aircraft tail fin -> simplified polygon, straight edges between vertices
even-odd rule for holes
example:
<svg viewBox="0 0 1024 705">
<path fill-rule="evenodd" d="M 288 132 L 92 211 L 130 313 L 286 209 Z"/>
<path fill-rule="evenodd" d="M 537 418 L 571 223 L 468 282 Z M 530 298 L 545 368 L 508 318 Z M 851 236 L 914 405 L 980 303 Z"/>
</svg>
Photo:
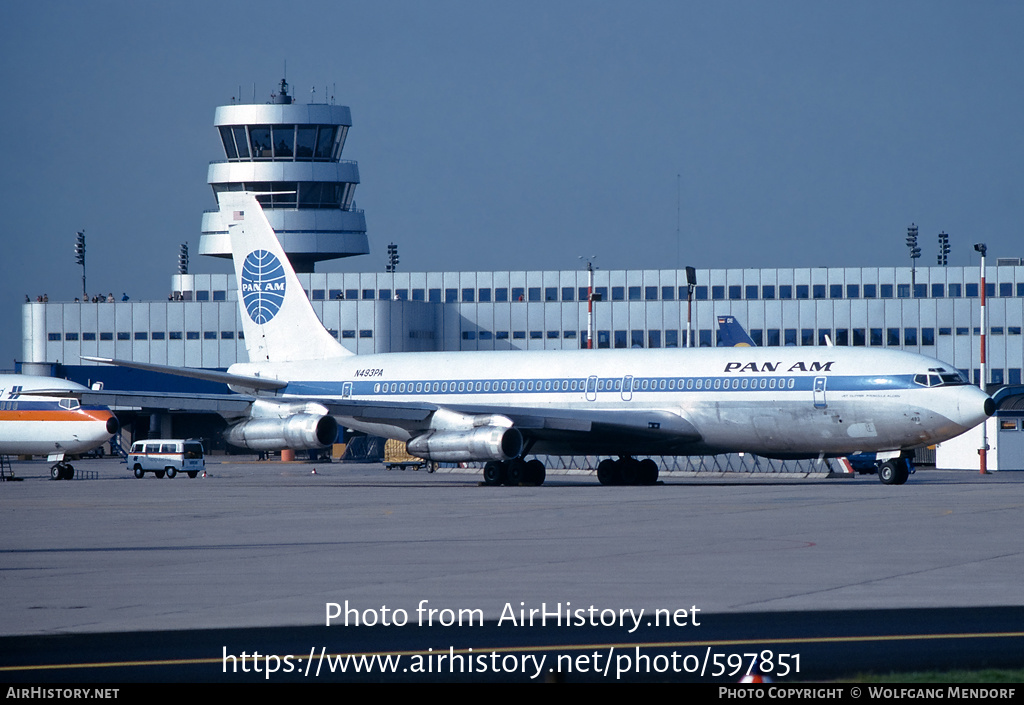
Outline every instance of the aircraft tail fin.
<svg viewBox="0 0 1024 705">
<path fill-rule="evenodd" d="M 719 326 L 721 339 L 721 345 L 724 347 L 755 347 L 755 344 L 740 324 L 736 320 L 734 316 L 728 315 L 721 315 L 717 317 Z"/>
<path fill-rule="evenodd" d="M 239 294 L 239 302 L 248 355 L 251 362 L 280 362 L 298 360 L 316 360 L 352 355 L 323 326 L 311 305 L 279 241 L 254 194 L 249 192 L 224 192 L 218 195 L 223 222 L 227 222 Z"/>
</svg>

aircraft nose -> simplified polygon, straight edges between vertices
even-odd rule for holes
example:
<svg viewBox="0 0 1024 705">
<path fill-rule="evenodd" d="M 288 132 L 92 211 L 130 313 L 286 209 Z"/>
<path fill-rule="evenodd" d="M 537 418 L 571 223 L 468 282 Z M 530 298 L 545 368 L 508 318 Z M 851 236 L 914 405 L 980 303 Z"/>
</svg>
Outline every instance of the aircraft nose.
<svg viewBox="0 0 1024 705">
<path fill-rule="evenodd" d="M 995 404 L 992 398 L 977 387 L 967 386 L 961 388 L 958 403 L 958 412 L 959 416 L 958 423 L 966 429 L 976 426 L 992 415 L 995 410 Z"/>
</svg>

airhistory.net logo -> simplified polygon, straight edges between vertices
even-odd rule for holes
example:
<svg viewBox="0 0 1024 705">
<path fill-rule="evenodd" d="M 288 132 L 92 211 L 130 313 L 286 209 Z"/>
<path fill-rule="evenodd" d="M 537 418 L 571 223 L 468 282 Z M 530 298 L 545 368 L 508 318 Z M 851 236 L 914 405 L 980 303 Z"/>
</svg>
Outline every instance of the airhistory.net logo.
<svg viewBox="0 0 1024 705">
<path fill-rule="evenodd" d="M 286 279 L 283 267 L 275 255 L 265 250 L 254 250 L 244 259 L 241 276 L 241 287 L 244 306 L 250 318 L 256 323 L 262 325 L 270 322 L 276 315 L 282 306 L 285 294 Z"/>
</svg>

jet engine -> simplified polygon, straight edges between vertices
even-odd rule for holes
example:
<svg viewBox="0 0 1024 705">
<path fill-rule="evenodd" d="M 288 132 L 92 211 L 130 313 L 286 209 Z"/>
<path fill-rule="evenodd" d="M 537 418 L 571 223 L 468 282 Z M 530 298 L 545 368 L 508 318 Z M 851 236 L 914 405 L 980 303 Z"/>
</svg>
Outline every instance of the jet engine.
<svg viewBox="0 0 1024 705">
<path fill-rule="evenodd" d="M 338 434 L 338 423 L 332 416 L 303 413 L 283 418 L 251 418 L 233 426 L 224 433 L 225 440 L 233 445 L 254 450 L 280 450 L 284 449 L 303 450 L 321 448 L 334 443 Z"/>
<path fill-rule="evenodd" d="M 471 430 L 459 431 L 431 430 L 407 442 L 407 450 L 410 454 L 430 460 L 452 462 L 488 461 L 492 460 L 505 461 L 519 456 L 523 448 L 523 438 L 518 429 L 512 427 L 488 425 L 476 427 Z"/>
</svg>

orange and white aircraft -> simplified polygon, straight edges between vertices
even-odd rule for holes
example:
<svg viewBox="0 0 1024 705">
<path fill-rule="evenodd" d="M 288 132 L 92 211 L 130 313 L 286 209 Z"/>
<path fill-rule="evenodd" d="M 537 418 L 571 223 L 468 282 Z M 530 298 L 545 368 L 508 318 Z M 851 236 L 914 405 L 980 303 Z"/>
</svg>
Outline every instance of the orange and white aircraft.
<svg viewBox="0 0 1024 705">
<path fill-rule="evenodd" d="M 106 406 L 82 405 L 78 398 L 87 388 L 74 382 L 42 376 L 9 374 L 0 376 L 0 454 L 48 455 L 48 460 L 56 462 L 51 469 L 51 479 L 73 479 L 74 467 L 64 459 L 66 455 L 89 451 L 109 440 L 119 429 L 118 420 Z"/>
</svg>

